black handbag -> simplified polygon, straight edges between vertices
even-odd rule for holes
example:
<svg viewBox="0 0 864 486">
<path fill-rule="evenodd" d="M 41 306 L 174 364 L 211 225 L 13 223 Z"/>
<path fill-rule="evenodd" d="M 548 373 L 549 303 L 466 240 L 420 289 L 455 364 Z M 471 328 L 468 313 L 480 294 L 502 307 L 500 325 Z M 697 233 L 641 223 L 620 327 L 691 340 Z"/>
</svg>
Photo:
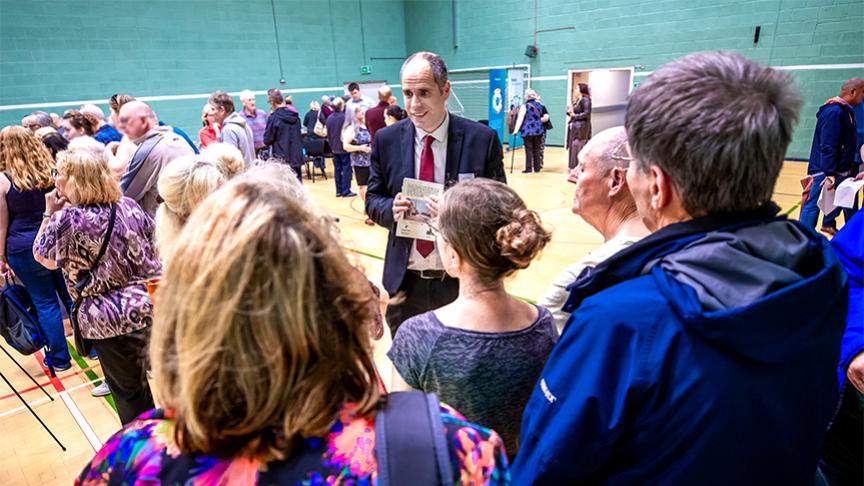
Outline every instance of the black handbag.
<svg viewBox="0 0 864 486">
<path fill-rule="evenodd" d="M 30 355 L 42 348 L 47 346 L 47 339 L 39 324 L 37 311 L 28 292 L 24 286 L 11 282 L 7 277 L 5 286 L 0 293 L 0 334 L 9 345 L 22 355 Z"/>
<path fill-rule="evenodd" d="M 107 248 L 113 230 L 116 217 L 116 204 L 112 204 L 106 232 L 100 249 L 90 269 L 79 273 L 78 280 L 74 285 L 78 295 L 73 304 L 70 314 L 70 321 L 73 329 L 74 343 L 77 353 L 82 356 L 88 356 L 92 350 L 92 341 L 83 337 L 77 317 L 78 310 L 84 297 L 83 292 L 90 284 L 93 278 L 93 274 L 96 270 Z"/>
</svg>

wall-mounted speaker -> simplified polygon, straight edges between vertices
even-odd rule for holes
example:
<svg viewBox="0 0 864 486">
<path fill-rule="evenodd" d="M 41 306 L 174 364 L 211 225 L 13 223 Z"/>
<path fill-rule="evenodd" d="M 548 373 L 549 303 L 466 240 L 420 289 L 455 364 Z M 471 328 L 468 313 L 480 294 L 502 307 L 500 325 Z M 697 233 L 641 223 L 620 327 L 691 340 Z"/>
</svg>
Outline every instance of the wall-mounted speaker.
<svg viewBox="0 0 864 486">
<path fill-rule="evenodd" d="M 533 58 L 537 56 L 538 50 L 536 46 L 532 45 L 527 45 L 526 49 L 524 54 L 529 57 Z"/>
</svg>

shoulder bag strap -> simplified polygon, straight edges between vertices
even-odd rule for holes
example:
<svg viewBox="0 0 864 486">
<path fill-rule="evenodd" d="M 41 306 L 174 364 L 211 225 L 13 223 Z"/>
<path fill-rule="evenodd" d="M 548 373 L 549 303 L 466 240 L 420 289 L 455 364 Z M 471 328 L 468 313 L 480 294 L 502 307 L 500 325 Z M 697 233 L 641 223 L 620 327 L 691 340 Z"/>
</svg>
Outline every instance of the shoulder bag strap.
<svg viewBox="0 0 864 486">
<path fill-rule="evenodd" d="M 120 184 L 121 190 L 125 193 L 132 181 L 137 175 L 143 165 L 143 163 L 158 143 L 164 138 L 160 135 L 155 135 L 145 140 L 134 153 L 126 171 L 121 178 Z"/>
<path fill-rule="evenodd" d="M 78 291 L 78 298 L 75 303 L 77 307 L 83 297 L 83 290 L 92 280 L 93 274 L 98 267 L 101 260 L 105 253 L 113 231 L 116 218 L 117 203 L 113 203 L 111 206 L 111 210 L 108 222 L 108 226 L 99 251 L 89 270 L 84 275 L 76 284 L 76 288 Z"/>
<path fill-rule="evenodd" d="M 91 267 L 90 271 L 90 275 L 98 268 L 99 264 L 107 249 L 110 239 L 112 235 L 116 219 L 117 203 L 112 203 L 107 230 L 102 242 L 99 252 Z"/>
<path fill-rule="evenodd" d="M 437 396 L 417 391 L 392 393 L 384 397 L 384 406 L 379 410 L 375 420 L 376 442 L 376 455 L 378 466 L 378 481 L 381 486 L 396 486 L 408 484 L 419 486 L 453 485 L 453 477 L 447 444 Z"/>
</svg>

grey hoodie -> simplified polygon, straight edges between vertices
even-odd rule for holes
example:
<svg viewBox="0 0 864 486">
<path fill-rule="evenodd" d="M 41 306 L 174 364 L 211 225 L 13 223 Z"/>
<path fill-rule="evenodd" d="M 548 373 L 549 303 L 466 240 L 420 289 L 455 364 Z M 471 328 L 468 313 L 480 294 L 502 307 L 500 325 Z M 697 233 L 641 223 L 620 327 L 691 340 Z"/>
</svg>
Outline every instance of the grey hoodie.
<svg viewBox="0 0 864 486">
<path fill-rule="evenodd" d="M 247 124 L 244 116 L 237 112 L 234 112 L 222 122 L 222 130 L 219 141 L 229 144 L 238 148 L 243 155 L 244 160 L 247 167 L 251 165 L 255 158 L 254 145 L 254 136 L 252 130 Z"/>
<path fill-rule="evenodd" d="M 648 269 L 655 263 L 668 272 L 678 281 L 688 285 L 694 289 L 704 310 L 714 311 L 744 307 L 771 293 L 802 280 L 802 268 L 813 250 L 807 236 L 799 228 L 789 221 L 774 221 L 761 225 L 747 227 L 729 232 L 720 231 L 709 233 L 680 250 L 649 264 Z"/>
</svg>

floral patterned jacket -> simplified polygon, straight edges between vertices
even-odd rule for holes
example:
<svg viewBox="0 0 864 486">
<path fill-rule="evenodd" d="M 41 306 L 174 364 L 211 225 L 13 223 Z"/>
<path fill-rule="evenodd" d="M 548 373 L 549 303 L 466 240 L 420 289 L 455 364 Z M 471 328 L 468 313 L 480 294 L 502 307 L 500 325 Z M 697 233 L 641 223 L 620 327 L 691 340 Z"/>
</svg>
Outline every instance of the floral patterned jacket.
<svg viewBox="0 0 864 486">
<path fill-rule="evenodd" d="M 374 421 L 355 416 L 350 405 L 342 408 L 327 437 L 306 439 L 304 446 L 320 454 L 320 461 L 276 461 L 264 463 L 246 458 L 223 459 L 207 456 L 191 456 L 181 453 L 175 441 L 175 421 L 172 411 L 157 409 L 144 414 L 111 437 L 81 473 L 75 484 L 81 486 L 105 484 L 144 485 L 148 484 L 195 485 L 227 484 L 234 485 L 270 484 L 288 484 L 304 486 L 361 485 L 370 486 L 378 484 Z M 442 403 L 441 414 L 450 448 L 449 453 L 455 481 L 459 485 L 510 485 L 509 467 L 501 438 L 494 431 L 468 423 L 457 412 Z"/>
</svg>

